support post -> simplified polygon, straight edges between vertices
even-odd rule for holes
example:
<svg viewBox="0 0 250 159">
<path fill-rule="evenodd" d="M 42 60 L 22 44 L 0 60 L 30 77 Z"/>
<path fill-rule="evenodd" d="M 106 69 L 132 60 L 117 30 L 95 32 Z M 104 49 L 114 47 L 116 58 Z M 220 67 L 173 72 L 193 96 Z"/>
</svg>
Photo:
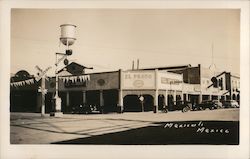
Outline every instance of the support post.
<svg viewBox="0 0 250 159">
<path fill-rule="evenodd" d="M 173 90 L 173 101 L 177 102 L 176 101 L 176 90 Z"/>
<path fill-rule="evenodd" d="M 45 116 L 45 93 L 46 95 L 45 90 L 45 78 L 44 76 L 41 80 L 41 92 L 42 96 L 41 107 L 41 115 L 42 117 Z"/>
<path fill-rule="evenodd" d="M 168 91 L 166 89 L 165 94 L 165 103 L 163 107 L 165 110 L 166 108 L 166 107 L 168 104 Z"/>
<path fill-rule="evenodd" d="M 63 115 L 63 113 L 61 111 L 61 99 L 58 94 L 59 94 L 59 80 L 57 68 L 58 64 L 57 63 L 58 63 L 57 59 L 58 61 L 57 57 L 57 53 L 56 52 L 56 68 L 55 72 L 56 80 L 55 96 L 53 100 L 54 100 L 55 112 L 53 112 L 52 111 L 51 116 L 58 117 L 62 117 Z"/>
<path fill-rule="evenodd" d="M 83 106 L 86 106 L 87 101 L 86 100 L 86 91 L 82 91 L 82 92 L 83 97 L 82 95 L 83 99 L 82 97 L 83 104 L 82 102 Z"/>
<path fill-rule="evenodd" d="M 202 93 L 199 94 L 198 103 L 200 104 L 202 101 Z"/>
<path fill-rule="evenodd" d="M 100 90 L 100 97 L 99 101 L 100 99 L 100 105 L 102 115 L 104 112 L 104 105 L 103 94 L 103 90 Z"/>
<path fill-rule="evenodd" d="M 184 101 L 184 96 L 182 91 L 181 94 L 181 100 Z"/>
<path fill-rule="evenodd" d="M 154 106 L 154 113 L 158 113 L 158 69 L 155 69 L 155 91 Z"/>
<path fill-rule="evenodd" d="M 187 92 L 186 95 L 186 101 L 189 101 L 189 97 L 188 99 L 189 96 Z"/>
<path fill-rule="evenodd" d="M 119 113 L 123 113 L 124 109 L 123 102 L 123 87 L 122 89 L 123 85 L 123 76 L 121 68 L 119 71 L 119 83 L 120 81 L 119 85 L 120 89 L 118 91 L 118 97 L 117 112 Z"/>
<path fill-rule="evenodd" d="M 209 100 L 212 100 L 212 95 L 209 95 Z"/>
<path fill-rule="evenodd" d="M 118 104 L 118 113 L 123 113 L 124 110 L 123 105 L 123 93 L 121 89 L 119 90 L 117 91 L 119 91 Z"/>
<path fill-rule="evenodd" d="M 221 101 L 221 95 L 218 95 L 218 101 Z"/>
<path fill-rule="evenodd" d="M 67 90 L 66 95 L 66 107 L 69 107 L 70 105 L 69 92 Z"/>
</svg>

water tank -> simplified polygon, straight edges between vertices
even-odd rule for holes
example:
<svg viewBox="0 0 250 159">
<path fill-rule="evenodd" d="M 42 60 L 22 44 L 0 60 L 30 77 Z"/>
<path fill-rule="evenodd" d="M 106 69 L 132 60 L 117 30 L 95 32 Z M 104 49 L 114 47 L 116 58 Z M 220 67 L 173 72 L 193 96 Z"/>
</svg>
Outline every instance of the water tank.
<svg viewBox="0 0 250 159">
<path fill-rule="evenodd" d="M 76 25 L 70 24 L 62 24 L 61 26 L 60 24 L 61 30 L 61 35 L 60 40 L 64 45 L 69 46 L 73 44 L 74 44 L 75 39 L 76 41 L 75 34 Z"/>
</svg>

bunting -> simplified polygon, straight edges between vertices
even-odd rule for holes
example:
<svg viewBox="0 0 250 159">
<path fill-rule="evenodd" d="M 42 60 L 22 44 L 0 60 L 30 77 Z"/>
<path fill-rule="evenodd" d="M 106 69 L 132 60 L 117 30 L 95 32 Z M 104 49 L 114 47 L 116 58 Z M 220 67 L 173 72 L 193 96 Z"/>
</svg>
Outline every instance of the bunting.
<svg viewBox="0 0 250 159">
<path fill-rule="evenodd" d="M 59 79 L 60 79 L 65 83 L 66 83 L 70 80 L 74 83 L 78 82 L 77 81 L 78 78 L 80 82 L 89 81 L 90 79 L 90 75 L 83 75 L 81 76 L 77 76 L 63 77 L 59 77 Z"/>
<path fill-rule="evenodd" d="M 9 84 L 13 87 L 14 85 L 14 87 L 23 86 L 27 84 L 28 85 L 34 84 L 34 79 L 30 79 L 26 80 L 17 82 L 13 82 Z"/>
</svg>

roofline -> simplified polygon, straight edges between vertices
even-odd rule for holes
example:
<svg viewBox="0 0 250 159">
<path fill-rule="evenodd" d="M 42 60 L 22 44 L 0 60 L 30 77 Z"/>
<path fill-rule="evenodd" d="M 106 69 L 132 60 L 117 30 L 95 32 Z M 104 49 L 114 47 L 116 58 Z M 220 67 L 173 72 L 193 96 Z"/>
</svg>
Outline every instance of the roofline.
<svg viewBox="0 0 250 159">
<path fill-rule="evenodd" d="M 112 73 L 119 72 L 119 70 L 115 71 L 102 72 L 90 73 L 88 73 L 77 75 L 63 75 L 58 77 L 65 77 L 78 76 L 86 75 L 97 74 L 108 73 Z M 49 78 L 53 78 L 56 76 L 52 76 Z"/>
<path fill-rule="evenodd" d="M 215 76 L 218 77 L 228 72 L 224 71 L 223 72 Z"/>
<path fill-rule="evenodd" d="M 166 70 L 177 69 L 181 69 L 191 67 L 191 65 L 189 64 L 187 65 L 173 66 L 158 67 L 145 68 L 137 69 L 140 70 L 156 70 L 154 69 L 162 70 Z"/>
<path fill-rule="evenodd" d="M 231 77 L 240 78 L 240 76 L 235 75 L 231 75 Z"/>
</svg>

